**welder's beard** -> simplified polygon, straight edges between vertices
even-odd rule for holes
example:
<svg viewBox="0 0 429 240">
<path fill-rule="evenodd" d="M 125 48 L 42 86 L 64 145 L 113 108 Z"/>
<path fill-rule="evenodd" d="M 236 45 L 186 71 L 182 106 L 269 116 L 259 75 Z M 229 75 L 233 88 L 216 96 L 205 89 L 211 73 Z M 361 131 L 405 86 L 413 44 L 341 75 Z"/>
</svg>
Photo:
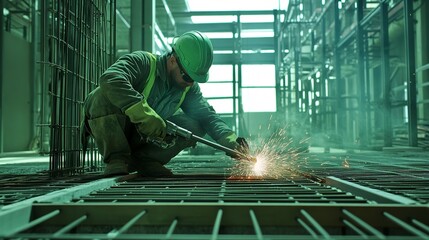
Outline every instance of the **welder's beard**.
<svg viewBox="0 0 429 240">
<path fill-rule="evenodd" d="M 180 76 L 174 71 L 171 71 L 169 75 L 169 80 L 172 86 L 180 90 L 184 90 L 187 86 L 184 82 L 180 80 Z"/>
</svg>

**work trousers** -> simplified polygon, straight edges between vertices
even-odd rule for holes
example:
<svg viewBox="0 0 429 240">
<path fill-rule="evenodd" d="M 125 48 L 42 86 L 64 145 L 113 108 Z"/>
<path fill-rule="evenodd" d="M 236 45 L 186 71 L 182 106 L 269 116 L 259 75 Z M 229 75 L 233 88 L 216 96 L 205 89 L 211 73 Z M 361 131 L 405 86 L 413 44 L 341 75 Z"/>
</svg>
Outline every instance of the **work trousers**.
<svg viewBox="0 0 429 240">
<path fill-rule="evenodd" d="M 129 164 L 133 161 L 137 161 L 158 162 L 162 164 L 166 164 L 174 157 L 184 149 L 196 145 L 195 141 L 179 137 L 176 139 L 176 143 L 171 147 L 166 149 L 149 142 L 142 136 L 138 132 L 135 124 L 131 123 L 129 118 L 118 109 L 112 106 L 106 107 L 105 104 L 94 104 L 98 102 L 96 101 L 89 106 L 85 106 L 85 116 L 87 119 L 88 130 L 94 139 L 100 153 L 103 157 L 104 162 L 108 163 L 113 160 L 122 160 Z M 192 119 L 182 112 L 166 119 L 188 130 L 201 137 L 203 137 L 206 133 L 198 122 Z"/>
</svg>

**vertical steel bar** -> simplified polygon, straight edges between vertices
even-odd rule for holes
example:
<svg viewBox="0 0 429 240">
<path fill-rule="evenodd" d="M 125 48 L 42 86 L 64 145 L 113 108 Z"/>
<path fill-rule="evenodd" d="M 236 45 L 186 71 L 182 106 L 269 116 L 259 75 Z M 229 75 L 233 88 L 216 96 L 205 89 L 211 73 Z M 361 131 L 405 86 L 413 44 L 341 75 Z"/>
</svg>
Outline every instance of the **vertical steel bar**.
<svg viewBox="0 0 429 240">
<path fill-rule="evenodd" d="M 237 114 L 238 118 L 237 125 L 237 131 L 239 135 L 244 135 L 243 131 L 244 129 L 243 128 L 241 119 L 243 118 L 243 113 L 242 92 L 242 65 L 243 61 L 242 50 L 242 30 L 241 15 L 237 14 L 237 45 L 237 53 L 236 57 L 237 61 L 237 104 L 238 110 Z"/>
<path fill-rule="evenodd" d="M 339 14 L 338 0 L 334 0 L 332 5 L 334 9 L 334 66 L 336 86 L 336 106 L 337 120 L 336 127 L 337 133 L 340 137 L 344 137 L 345 125 L 344 123 L 345 119 L 345 108 L 342 94 L 343 96 L 344 83 L 341 77 L 341 59 L 339 43 L 340 43 L 341 25 Z"/>
<path fill-rule="evenodd" d="M 418 146 L 417 137 L 417 91 L 416 87 L 415 46 L 414 22 L 413 11 L 413 0 L 404 0 L 404 18 L 405 26 L 404 30 L 405 42 L 406 66 L 406 70 L 407 74 L 406 78 L 407 82 L 407 90 L 408 122 L 408 126 L 409 146 L 416 147 Z"/>
<path fill-rule="evenodd" d="M 223 210 L 221 209 L 219 209 L 216 217 L 213 229 L 211 238 L 212 240 L 216 240 L 218 236 L 221 222 L 223 213 Z"/>
<path fill-rule="evenodd" d="M 280 66 L 282 53 L 280 39 L 281 41 L 280 22 L 280 14 L 278 10 L 273 10 L 273 14 L 274 18 L 273 26 L 274 38 L 273 36 L 274 42 L 274 47 L 275 55 L 274 59 L 275 71 L 275 83 L 276 105 L 276 111 L 279 112 L 284 112 L 284 110 L 282 104 L 281 91 Z"/>
<path fill-rule="evenodd" d="M 252 222 L 255 232 L 255 233 L 257 237 L 257 239 L 263 239 L 263 235 L 257 219 L 255 214 L 253 210 L 251 208 L 249 211 Z"/>
<path fill-rule="evenodd" d="M 81 223 L 87 219 L 87 215 L 84 215 L 82 216 L 70 223 L 58 230 L 53 234 L 53 237 L 59 237 L 63 234 L 66 233 L 77 226 Z"/>
<path fill-rule="evenodd" d="M 384 147 L 392 147 L 392 134 L 391 111 L 391 100 L 390 96 L 391 88 L 390 74 L 389 63 L 389 39 L 388 26 L 389 22 L 388 11 L 388 3 L 385 1 L 381 1 L 380 4 L 381 26 L 380 32 L 381 42 L 381 76 L 384 84 L 384 95 L 383 99 L 384 103 L 384 115 L 383 119 L 384 123 Z"/>
<path fill-rule="evenodd" d="M 428 239 L 429 237 L 429 235 L 426 234 L 407 223 L 398 218 L 387 212 L 383 212 L 383 215 L 403 228 L 413 234 L 422 238 L 423 239 Z"/>
<path fill-rule="evenodd" d="M 237 59 L 236 54 L 238 50 L 238 42 L 236 34 L 238 31 L 238 23 L 234 23 L 233 26 L 232 30 L 233 38 L 233 50 L 232 75 L 232 87 L 233 92 L 232 96 L 233 104 L 233 126 L 236 131 L 237 131 L 239 125 L 238 116 L 238 99 L 237 95 L 238 91 L 237 68 L 236 70 L 237 64 Z"/>
<path fill-rule="evenodd" d="M 167 239 L 171 239 L 173 233 L 178 223 L 178 219 L 176 219 L 178 218 L 174 219 L 169 228 L 166 234 L 165 238 Z"/>
<path fill-rule="evenodd" d="M 308 212 L 303 209 L 300 210 L 300 211 L 303 216 L 309 221 L 322 236 L 326 239 L 330 239 L 330 236 L 328 232 L 312 217 Z"/>
<path fill-rule="evenodd" d="M 345 209 L 342 209 L 342 212 L 347 216 L 353 220 L 358 224 L 374 235 L 379 239 L 386 239 L 386 238 L 383 234 L 373 227 L 349 211 Z"/>
<path fill-rule="evenodd" d="M 301 24 L 297 24 L 295 28 L 295 32 L 294 53 L 294 57 L 295 83 L 295 107 L 296 105 L 295 112 L 295 117 L 300 111 L 301 107 L 299 103 L 300 101 L 300 90 L 299 86 L 301 81 L 300 78 L 300 63 L 301 43 L 300 33 L 301 29 Z"/>
<path fill-rule="evenodd" d="M 322 99 L 319 106 L 320 106 L 320 119 L 319 117 L 320 125 L 319 123 L 320 128 L 319 130 L 323 132 L 328 130 L 328 117 L 326 112 L 327 110 L 327 105 L 328 93 L 326 88 L 326 84 L 329 82 L 328 79 L 327 66 L 326 68 L 327 60 L 327 53 L 326 26 L 326 22 L 325 17 L 322 17 L 321 24 L 322 29 L 321 30 L 321 39 L 322 57 L 321 76 L 320 83 L 321 81 L 320 95 Z"/>
<path fill-rule="evenodd" d="M 359 127 L 358 132 L 359 146 L 365 148 L 367 144 L 367 128 L 366 124 L 367 118 L 367 110 L 366 105 L 367 101 L 366 98 L 365 70 L 364 65 L 365 59 L 363 34 L 364 34 L 363 26 L 361 23 L 363 17 L 364 5 L 364 0 L 357 0 L 357 17 L 356 36 L 357 58 L 357 84 L 358 88 L 357 91 L 359 101 L 358 106 L 359 111 L 358 116 L 358 125 Z"/>
<path fill-rule="evenodd" d="M 4 20 L 3 13 L 1 14 L 0 23 L 0 53 L 1 51 L 2 55 L 0 58 L 0 96 L 3 96 L 3 55 L 4 43 L 3 45 L 4 39 L 3 41 L 4 35 Z M 3 132 L 4 134 L 3 127 L 3 97 L 0 97 L 0 153 L 3 153 L 3 138 L 4 140 Z M 0 8 L 2 12 L 4 8 L 4 1 L 0 1 Z"/>
</svg>

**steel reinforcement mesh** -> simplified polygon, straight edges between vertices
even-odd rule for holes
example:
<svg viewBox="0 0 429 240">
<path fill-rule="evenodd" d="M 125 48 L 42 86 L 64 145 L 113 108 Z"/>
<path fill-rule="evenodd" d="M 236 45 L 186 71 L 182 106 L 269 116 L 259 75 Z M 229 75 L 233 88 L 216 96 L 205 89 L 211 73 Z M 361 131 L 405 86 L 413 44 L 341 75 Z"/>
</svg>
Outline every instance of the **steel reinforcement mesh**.
<svg viewBox="0 0 429 240">
<path fill-rule="evenodd" d="M 72 175 L 86 171 L 95 170 L 100 163 L 96 153 L 91 154 L 86 162 L 81 150 L 79 128 L 82 117 L 81 110 L 83 101 L 89 92 L 97 86 L 99 75 L 112 63 L 115 53 L 115 0 L 93 0 L 63 1 L 49 0 L 40 2 L 40 30 L 40 71 L 40 92 L 41 103 L 40 124 L 41 152 L 50 155 L 50 170 L 51 176 L 57 176 Z"/>
</svg>

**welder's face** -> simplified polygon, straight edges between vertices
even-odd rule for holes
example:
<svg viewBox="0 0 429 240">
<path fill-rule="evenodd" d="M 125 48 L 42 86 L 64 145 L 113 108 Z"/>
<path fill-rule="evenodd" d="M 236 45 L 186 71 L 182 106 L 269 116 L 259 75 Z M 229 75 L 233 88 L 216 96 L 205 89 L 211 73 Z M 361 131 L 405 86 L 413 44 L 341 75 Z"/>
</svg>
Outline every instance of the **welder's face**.
<svg viewBox="0 0 429 240">
<path fill-rule="evenodd" d="M 194 82 L 185 71 L 183 67 L 181 65 L 177 57 L 173 55 L 175 61 L 174 62 L 174 66 L 170 74 L 171 74 L 170 78 L 175 87 L 179 88 L 180 89 L 184 89 L 193 85 L 195 83 Z"/>
</svg>

